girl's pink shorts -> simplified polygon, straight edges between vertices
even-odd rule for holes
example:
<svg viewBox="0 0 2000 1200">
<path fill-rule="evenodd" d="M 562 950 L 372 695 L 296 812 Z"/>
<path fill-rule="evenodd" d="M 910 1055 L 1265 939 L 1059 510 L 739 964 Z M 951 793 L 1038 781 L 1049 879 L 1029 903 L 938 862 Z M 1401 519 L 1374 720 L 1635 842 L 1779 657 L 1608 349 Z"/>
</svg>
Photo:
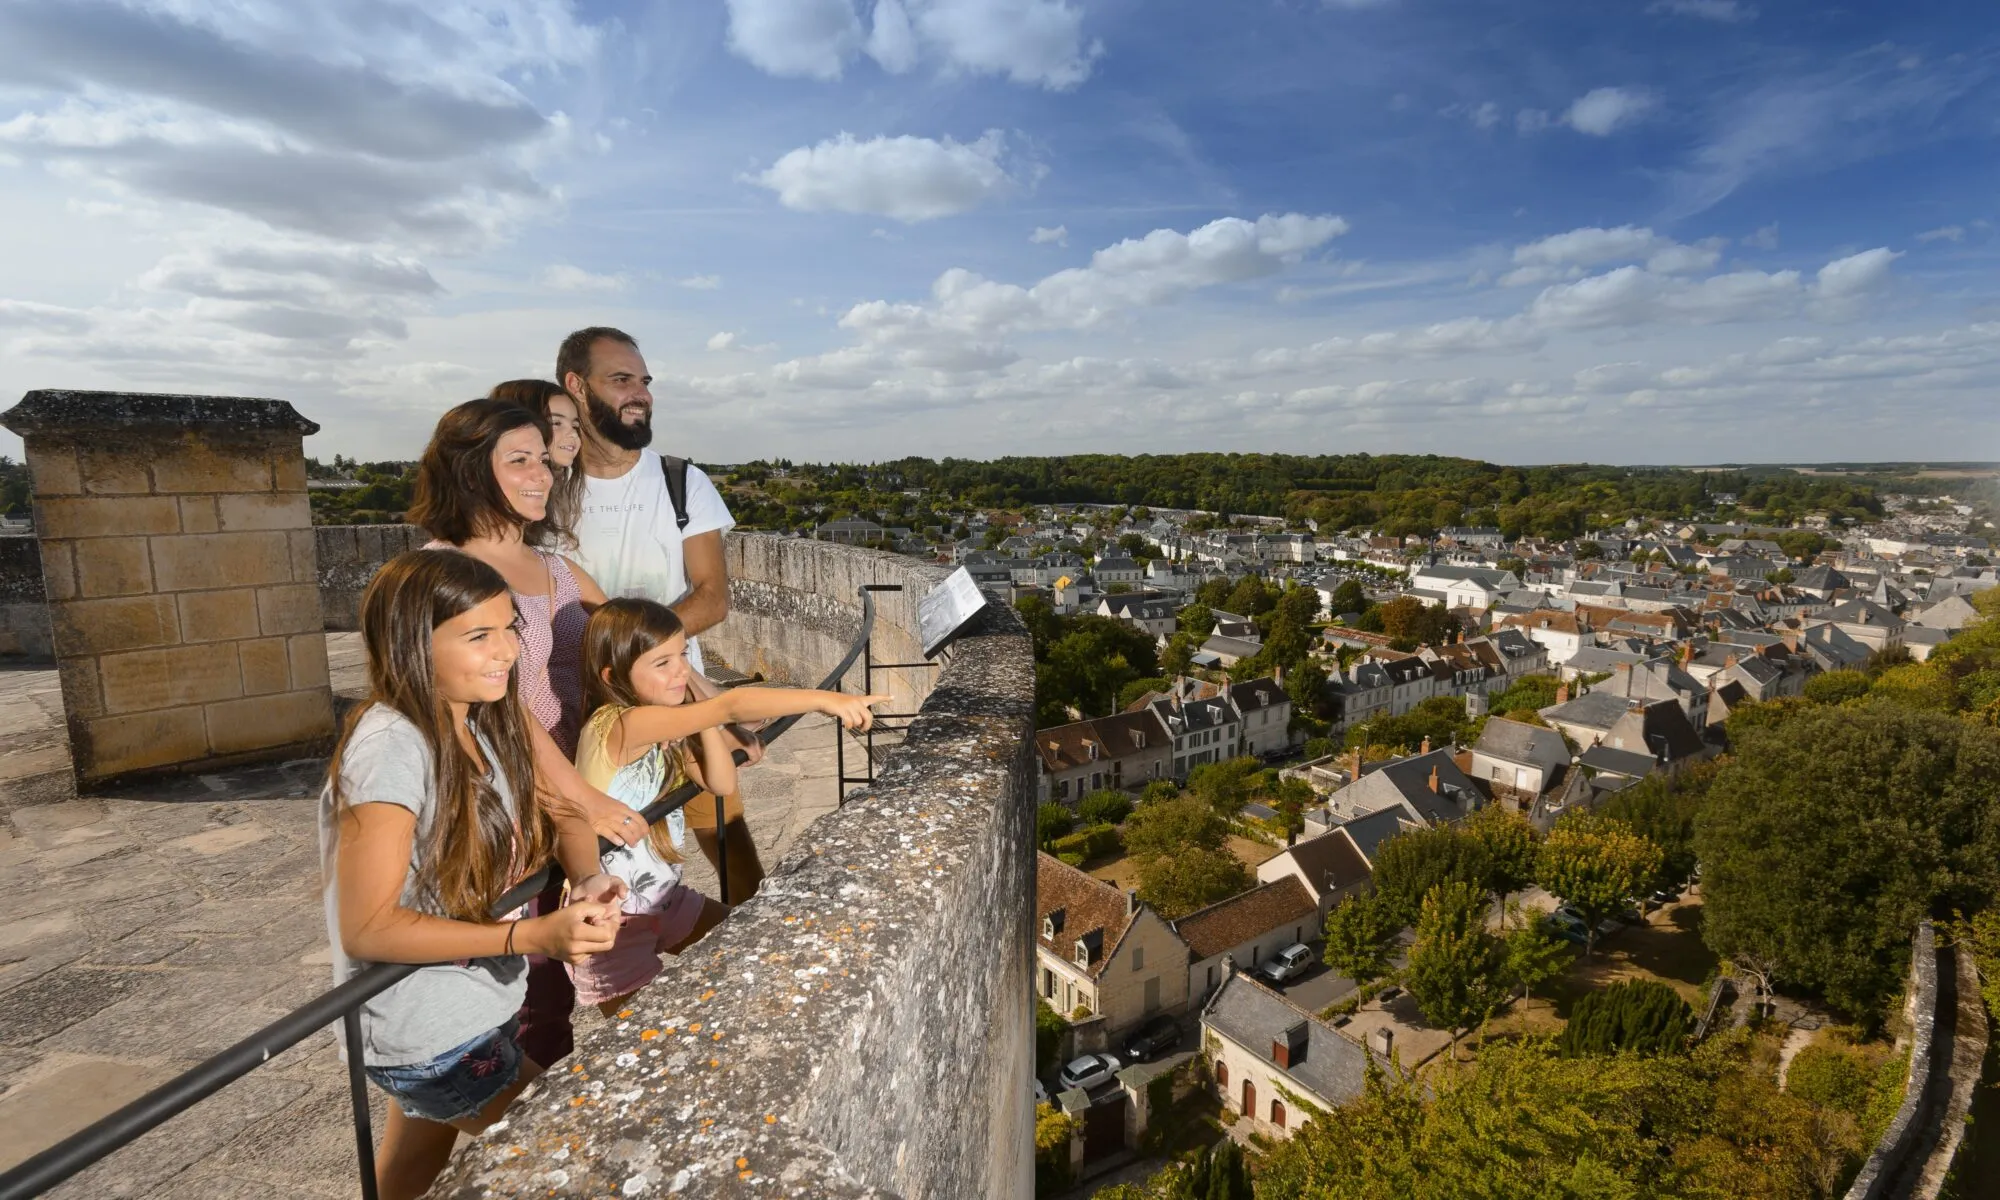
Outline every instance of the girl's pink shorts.
<svg viewBox="0 0 2000 1200">
<path fill-rule="evenodd" d="M 596 1004 L 632 993 L 651 981 L 662 970 L 661 953 L 685 939 L 695 928 L 702 911 L 704 897 L 698 890 L 678 885 L 665 896 L 661 910 L 652 913 L 622 914 L 620 928 L 613 947 L 578 964 L 567 964 L 580 1003 Z"/>
</svg>

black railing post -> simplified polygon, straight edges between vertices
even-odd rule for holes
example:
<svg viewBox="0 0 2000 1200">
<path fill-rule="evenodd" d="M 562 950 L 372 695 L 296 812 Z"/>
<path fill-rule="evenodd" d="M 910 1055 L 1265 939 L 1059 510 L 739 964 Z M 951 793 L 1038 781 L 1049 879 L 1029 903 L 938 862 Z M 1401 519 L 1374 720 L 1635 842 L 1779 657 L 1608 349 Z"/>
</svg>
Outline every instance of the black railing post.
<svg viewBox="0 0 2000 1200">
<path fill-rule="evenodd" d="M 359 1165 L 362 1200 L 379 1200 L 374 1159 L 370 1109 L 364 1070 L 360 1006 L 355 1006 L 343 1014 L 342 1023 L 345 1037 L 354 1131 Z"/>
</svg>

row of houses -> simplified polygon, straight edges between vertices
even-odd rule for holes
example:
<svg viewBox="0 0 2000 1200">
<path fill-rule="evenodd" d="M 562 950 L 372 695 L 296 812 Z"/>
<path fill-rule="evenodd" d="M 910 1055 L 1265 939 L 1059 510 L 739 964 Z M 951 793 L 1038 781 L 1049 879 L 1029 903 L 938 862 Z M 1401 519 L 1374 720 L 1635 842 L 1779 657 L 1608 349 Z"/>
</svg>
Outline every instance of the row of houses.
<svg viewBox="0 0 2000 1200">
<path fill-rule="evenodd" d="M 1266 678 L 1220 684 L 1182 676 L 1174 680 L 1167 691 L 1143 696 L 1126 712 L 1039 730 L 1034 736 L 1039 765 L 1037 789 L 1038 802 L 1076 803 L 1091 792 L 1108 789 L 1137 790 L 1156 780 L 1184 780 L 1193 767 L 1243 756 L 1270 757 L 1296 745 L 1291 729 L 1292 703 L 1277 679 Z"/>
</svg>

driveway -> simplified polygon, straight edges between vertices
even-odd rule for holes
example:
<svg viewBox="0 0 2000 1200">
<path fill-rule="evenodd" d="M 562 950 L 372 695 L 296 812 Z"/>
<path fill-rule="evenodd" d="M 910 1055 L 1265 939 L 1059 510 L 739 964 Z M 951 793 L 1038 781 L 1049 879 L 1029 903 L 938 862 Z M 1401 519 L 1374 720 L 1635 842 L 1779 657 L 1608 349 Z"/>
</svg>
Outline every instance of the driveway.
<svg viewBox="0 0 2000 1200">
<path fill-rule="evenodd" d="M 1283 985 L 1278 990 L 1295 1005 L 1317 1015 L 1331 1005 L 1345 998 L 1357 990 L 1355 982 L 1336 973 L 1321 962 L 1315 961 L 1304 973 Z M 1315 943 L 1315 951 L 1321 948 Z"/>
</svg>

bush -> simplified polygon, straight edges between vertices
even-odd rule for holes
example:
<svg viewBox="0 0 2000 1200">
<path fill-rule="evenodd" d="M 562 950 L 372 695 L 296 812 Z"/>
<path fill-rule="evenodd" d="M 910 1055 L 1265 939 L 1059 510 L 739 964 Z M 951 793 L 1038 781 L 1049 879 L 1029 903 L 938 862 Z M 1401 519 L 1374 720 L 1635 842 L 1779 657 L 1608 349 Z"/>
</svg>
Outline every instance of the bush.
<svg viewBox="0 0 2000 1200">
<path fill-rule="evenodd" d="M 1180 788 L 1170 780 L 1157 780 L 1147 784 L 1140 796 L 1140 804 L 1149 804 L 1161 801 L 1172 801 L 1180 796 Z"/>
<path fill-rule="evenodd" d="M 1035 1124 L 1035 1192 L 1037 1196 L 1051 1196 L 1066 1190 L 1071 1182 L 1070 1148 L 1078 1122 L 1046 1103 L 1037 1106 Z"/>
<path fill-rule="evenodd" d="M 1845 1112 L 1858 1119 L 1865 1113 L 1873 1092 L 1873 1072 L 1853 1054 L 1837 1046 L 1820 1043 L 1804 1047 L 1795 1057 L 1787 1071 L 1786 1091 L 1815 1105 Z"/>
<path fill-rule="evenodd" d="M 1562 1056 L 1572 1058 L 1628 1052 L 1653 1055 L 1682 1053 L 1693 1019 L 1692 1011 L 1673 989 L 1655 980 L 1625 980 L 1583 997 L 1576 1003 L 1557 1046 Z"/>
<path fill-rule="evenodd" d="M 1112 855 L 1122 849 L 1122 842 L 1115 826 L 1108 824 L 1097 824 L 1087 826 L 1071 834 L 1057 839 L 1050 844 L 1049 850 L 1067 863 L 1072 855 L 1076 855 L 1078 863 Z"/>
<path fill-rule="evenodd" d="M 1121 791 L 1105 790 L 1091 793 L 1080 802 L 1077 812 L 1080 819 L 1085 825 L 1106 824 L 1115 825 L 1124 821 L 1133 808 L 1131 798 Z"/>
<path fill-rule="evenodd" d="M 1068 806 L 1053 802 L 1041 804 L 1037 813 L 1037 835 L 1039 844 L 1046 850 L 1057 839 L 1071 832 L 1077 823 L 1076 815 Z"/>
<path fill-rule="evenodd" d="M 1315 760 L 1336 754 L 1339 749 L 1338 745 L 1331 737 L 1316 737 L 1307 740 L 1304 745 L 1303 752 L 1307 760 Z"/>
<path fill-rule="evenodd" d="M 1824 673 L 1813 677 L 1804 684 L 1803 693 L 1806 699 L 1818 704 L 1835 705 L 1858 698 L 1868 693 L 1872 682 L 1864 672 L 1849 670 L 1839 670 Z"/>
<path fill-rule="evenodd" d="M 1044 1000 L 1037 998 L 1035 1016 L 1036 1072 L 1037 1076 L 1046 1075 L 1062 1063 L 1063 1043 L 1069 1032 L 1069 1023 Z"/>
</svg>

